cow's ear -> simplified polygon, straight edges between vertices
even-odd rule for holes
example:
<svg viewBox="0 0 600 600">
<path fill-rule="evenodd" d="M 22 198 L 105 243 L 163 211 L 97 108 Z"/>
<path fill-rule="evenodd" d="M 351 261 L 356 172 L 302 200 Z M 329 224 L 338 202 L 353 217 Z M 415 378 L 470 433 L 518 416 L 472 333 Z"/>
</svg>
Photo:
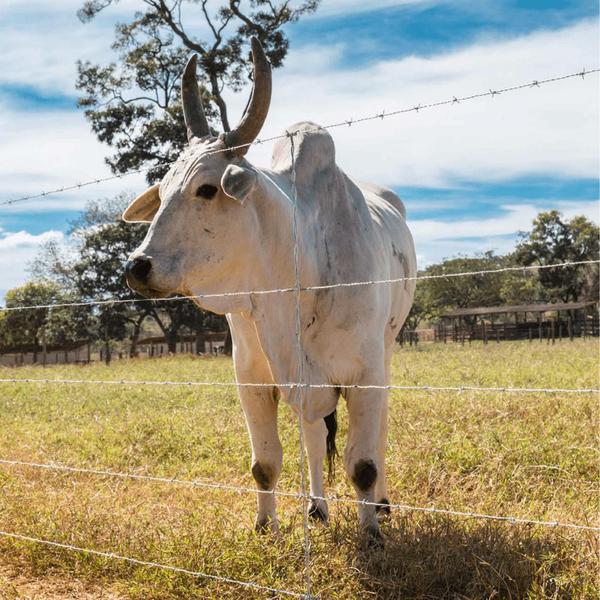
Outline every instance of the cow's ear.
<svg viewBox="0 0 600 600">
<path fill-rule="evenodd" d="M 245 200 L 255 187 L 257 180 L 257 176 L 255 171 L 250 169 L 231 164 L 224 171 L 221 181 L 221 186 L 224 192 L 229 196 L 241 202 Z"/>
<path fill-rule="evenodd" d="M 127 208 L 122 215 L 123 220 L 130 223 L 141 222 L 151 222 L 156 214 L 160 206 L 159 188 L 159 184 L 155 184 L 136 198 Z"/>
</svg>

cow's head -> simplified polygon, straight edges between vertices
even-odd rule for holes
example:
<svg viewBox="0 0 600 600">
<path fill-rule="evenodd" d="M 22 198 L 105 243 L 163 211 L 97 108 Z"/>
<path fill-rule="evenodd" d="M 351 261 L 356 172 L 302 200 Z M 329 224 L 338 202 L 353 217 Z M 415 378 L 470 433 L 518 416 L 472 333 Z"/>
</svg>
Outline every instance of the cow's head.
<svg viewBox="0 0 600 600">
<path fill-rule="evenodd" d="M 196 74 L 196 55 L 190 58 L 182 77 L 182 103 L 189 145 L 159 184 L 154 185 L 134 200 L 122 215 L 126 222 L 152 222 L 142 245 L 130 256 L 126 266 L 127 283 L 132 289 L 148 297 L 165 297 L 175 293 L 194 294 L 226 288 L 225 273 L 230 279 L 242 268 L 240 261 L 248 258 L 256 229 L 255 212 L 248 207 L 248 199 L 257 184 L 258 173 L 244 158 L 249 144 L 255 140 L 267 115 L 271 94 L 271 70 L 260 43 L 253 37 L 252 48 L 254 74 L 252 95 L 239 125 L 232 131 L 213 137 L 203 111 Z"/>
</svg>

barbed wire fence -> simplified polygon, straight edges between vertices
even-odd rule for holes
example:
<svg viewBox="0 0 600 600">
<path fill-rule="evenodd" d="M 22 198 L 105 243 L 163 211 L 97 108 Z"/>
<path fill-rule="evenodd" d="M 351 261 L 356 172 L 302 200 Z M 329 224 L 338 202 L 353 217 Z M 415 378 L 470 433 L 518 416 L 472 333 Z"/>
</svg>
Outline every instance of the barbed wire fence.
<svg viewBox="0 0 600 600">
<path fill-rule="evenodd" d="M 369 121 L 380 120 L 399 115 L 418 112 L 450 105 L 455 105 L 483 98 L 493 98 L 501 94 L 510 93 L 526 89 L 539 88 L 543 85 L 554 83 L 575 78 L 585 79 L 586 76 L 600 72 L 600 68 L 588 69 L 584 68 L 580 71 L 557 76 L 534 80 L 510 86 L 473 93 L 442 100 L 414 105 L 389 111 L 383 110 L 381 112 L 355 119 L 351 117 L 340 121 L 318 127 L 322 129 L 332 129 L 342 127 L 350 127 L 355 124 L 361 124 Z M 105 177 L 96 178 L 80 182 L 69 184 L 49 190 L 1 201 L 0 206 L 6 206 L 30 200 L 43 198 L 56 194 L 78 190 L 82 188 L 115 180 L 134 174 L 141 174 L 155 167 L 135 169 Z M 208 155 L 229 152 L 287 138 L 291 134 L 295 135 L 298 131 L 288 132 L 264 138 L 258 138 L 252 142 L 222 149 L 217 149 L 204 154 Z M 170 163 L 162 163 L 162 166 L 177 164 L 177 160 Z M 308 127 L 305 132 L 312 131 Z"/>
<path fill-rule="evenodd" d="M 165 570 L 288 597 L 317 598 L 312 589 L 310 533 L 307 510 L 309 502 L 319 500 L 356 505 L 384 506 L 382 504 L 335 496 L 312 496 L 307 489 L 303 423 L 305 390 L 315 388 L 371 389 L 405 391 L 528 394 L 600 394 L 600 388 L 559 388 L 406 385 L 389 384 L 345 385 L 304 381 L 300 302 L 302 293 L 337 288 L 396 284 L 410 280 L 438 279 L 513 272 L 572 267 L 599 264 L 600 260 L 586 260 L 544 265 L 512 266 L 477 271 L 430 274 L 380 280 L 359 281 L 302 287 L 297 212 L 295 137 L 300 131 L 287 131 L 282 135 L 259 139 L 232 149 L 289 138 L 291 153 L 291 195 L 293 258 L 295 286 L 260 290 L 236 291 L 162 299 L 159 303 L 220 297 L 294 293 L 293 313 L 297 361 L 295 381 L 265 384 L 257 382 L 113 380 L 31 378 L 0 378 L 0 384 L 33 384 L 155 386 L 274 387 L 287 388 L 290 394 L 294 392 L 297 405 L 299 439 L 300 491 L 264 490 L 215 482 L 182 479 L 38 462 L 0 458 L 0 465 L 15 468 L 29 468 L 93 476 L 135 480 L 200 488 L 287 497 L 301 500 L 303 516 L 304 588 L 301 592 L 264 585 L 254 582 L 123 556 L 115 553 L 86 548 L 8 531 L 0 531 L 0 537 L 126 562 L 140 566 Z M 497 89 L 414 106 L 326 125 L 325 129 L 337 128 L 419 111 L 517 91 L 574 78 L 584 79 L 586 75 L 600 72 L 600 68 L 596 68 Z M 489 520 L 510 524 L 560 528 L 583 531 L 600 532 L 600 527 L 593 525 L 463 511 L 401 503 L 385 505 L 401 511 L 425 513 L 461 518 Z M 75 190 L 148 170 L 138 169 L 123 173 L 91 180 L 0 202 L 1 207 Z M 99 299 L 89 301 L 0 308 L 6 312 L 158 301 L 149 299 Z M 233 150 L 228 148 L 209 152 L 215 153 Z"/>
</svg>

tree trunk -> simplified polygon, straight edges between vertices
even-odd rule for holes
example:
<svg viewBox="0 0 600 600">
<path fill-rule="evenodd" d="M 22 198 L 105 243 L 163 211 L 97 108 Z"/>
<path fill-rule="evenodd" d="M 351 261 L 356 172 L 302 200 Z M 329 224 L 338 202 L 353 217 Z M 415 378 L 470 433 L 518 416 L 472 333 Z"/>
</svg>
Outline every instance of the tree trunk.
<svg viewBox="0 0 600 600">
<path fill-rule="evenodd" d="M 137 355 L 137 345 L 139 338 L 141 327 L 147 315 L 145 314 L 134 323 L 134 328 L 131 340 L 131 344 L 129 354 L 130 358 L 135 358 Z"/>
<path fill-rule="evenodd" d="M 168 352 L 175 354 L 177 351 L 177 331 L 168 330 L 165 336 L 166 342 L 167 342 Z"/>
<path fill-rule="evenodd" d="M 105 333 L 104 340 L 105 348 L 104 357 L 106 365 L 109 365 L 111 360 L 110 346 L 110 342 L 108 334 L 108 325 L 106 325 L 105 328 Z"/>
<path fill-rule="evenodd" d="M 205 352 L 205 341 L 203 333 L 199 330 L 196 334 L 195 349 L 195 354 L 204 354 Z"/>
</svg>

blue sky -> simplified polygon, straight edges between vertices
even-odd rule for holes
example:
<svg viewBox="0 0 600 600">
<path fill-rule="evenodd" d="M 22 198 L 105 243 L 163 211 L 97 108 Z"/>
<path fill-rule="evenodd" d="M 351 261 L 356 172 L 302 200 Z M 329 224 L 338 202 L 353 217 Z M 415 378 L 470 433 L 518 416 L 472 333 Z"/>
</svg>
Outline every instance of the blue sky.
<svg viewBox="0 0 600 600">
<path fill-rule="evenodd" d="M 598 221 L 598 75 L 577 79 L 522 92 L 332 131 L 340 164 L 350 175 L 393 187 L 405 200 L 421 266 L 459 253 L 474 253 L 492 249 L 504 253 L 514 244 L 518 231 L 526 228 L 537 211 L 557 208 L 569 215 L 582 213 Z M 437 0 L 324 0 L 317 14 L 290 27 L 291 50 L 285 67 L 275 73 L 273 105 L 263 134 L 276 134 L 292 122 L 309 119 L 322 124 L 557 75 L 598 66 L 598 10 L 596 1 Z M 123 0 L 92 23 L 82 25 L 74 15 L 81 1 L 3 0 L 0 6 L 0 29 L 5 49 L 0 58 L 0 171 L 3 182 L 0 201 L 109 174 L 102 160 L 109 150 L 98 143 L 75 105 L 75 61 L 80 58 L 104 62 L 110 60 L 114 24 L 131 16 L 140 0 Z M 70 222 L 89 198 L 111 197 L 123 190 L 134 194 L 145 188 L 140 175 L 0 209 L 0 294 L 27 279 L 26 266 L 45 240 L 62 240 Z M 246 101 L 245 93 L 229 96 L 231 114 L 240 114 Z M 249 155 L 258 164 L 269 165 L 270 148 L 258 148 Z M 201 20 L 191 11 L 187 22 L 201 30 Z"/>
</svg>

